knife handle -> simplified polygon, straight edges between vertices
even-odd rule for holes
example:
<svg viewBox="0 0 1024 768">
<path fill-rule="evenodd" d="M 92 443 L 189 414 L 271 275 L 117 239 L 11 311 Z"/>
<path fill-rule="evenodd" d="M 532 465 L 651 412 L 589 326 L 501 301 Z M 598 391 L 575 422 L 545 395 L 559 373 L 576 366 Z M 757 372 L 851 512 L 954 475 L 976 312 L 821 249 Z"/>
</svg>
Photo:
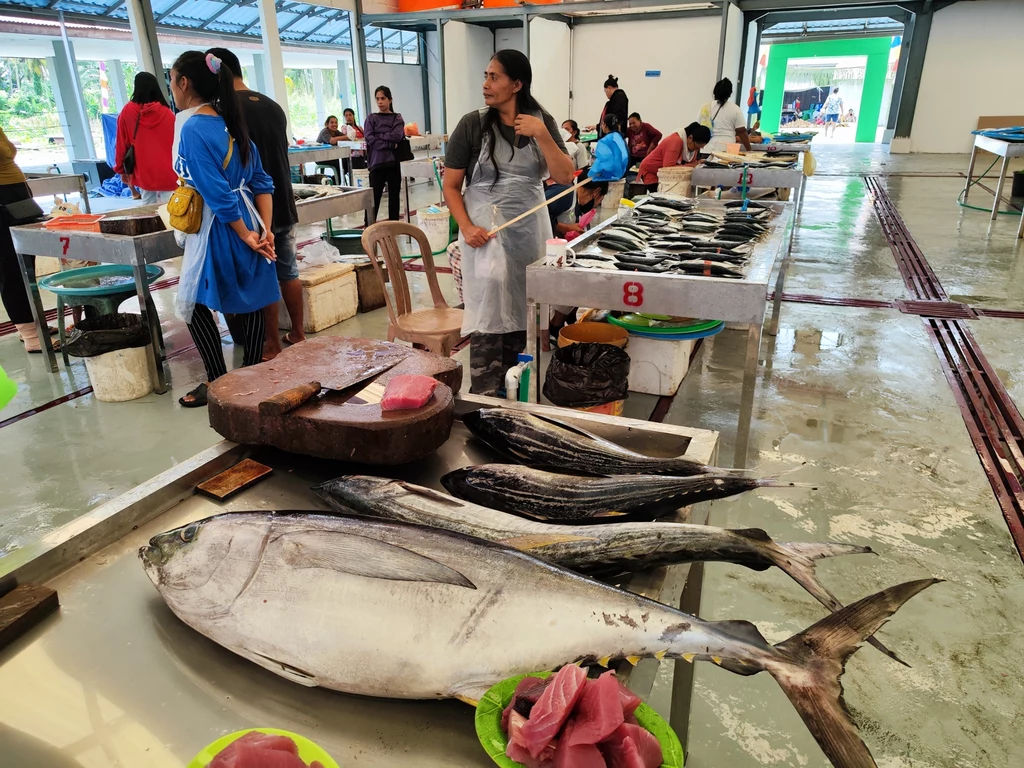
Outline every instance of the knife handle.
<svg viewBox="0 0 1024 768">
<path fill-rule="evenodd" d="M 322 388 L 319 382 L 314 381 L 297 386 L 267 398 L 259 403 L 258 407 L 260 416 L 267 417 L 282 416 L 297 408 L 318 394 Z"/>
</svg>

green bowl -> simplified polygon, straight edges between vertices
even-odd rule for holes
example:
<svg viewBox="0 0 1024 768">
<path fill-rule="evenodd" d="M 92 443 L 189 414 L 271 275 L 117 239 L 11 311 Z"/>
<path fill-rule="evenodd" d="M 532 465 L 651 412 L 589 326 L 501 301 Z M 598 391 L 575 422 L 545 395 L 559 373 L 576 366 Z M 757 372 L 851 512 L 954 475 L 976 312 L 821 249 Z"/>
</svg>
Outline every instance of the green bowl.
<svg viewBox="0 0 1024 768">
<path fill-rule="evenodd" d="M 486 752 L 496 764 L 505 768 L 523 768 L 522 764 L 509 759 L 505 753 L 509 741 L 501 726 L 502 712 L 512 699 L 517 685 L 524 677 L 531 676 L 543 679 L 551 675 L 551 671 L 511 677 L 491 687 L 476 706 L 475 723 L 478 739 Z M 684 761 L 683 751 L 679 739 L 667 722 L 645 703 L 641 703 L 634 714 L 638 724 L 655 736 L 661 746 L 663 757 L 662 768 L 682 768 Z"/>
<path fill-rule="evenodd" d="M 683 333 L 695 333 L 713 329 L 722 322 L 718 320 L 699 320 L 692 323 L 669 327 L 650 327 L 650 318 L 636 315 L 625 315 L 621 318 L 610 315 L 606 318 L 609 322 L 630 331 L 642 331 L 650 334 L 671 336 Z"/>
<path fill-rule="evenodd" d="M 326 768 L 340 768 L 337 762 L 324 750 L 309 739 L 289 731 L 265 727 L 240 730 L 222 737 L 211 743 L 196 755 L 186 768 L 206 768 L 213 759 L 229 745 L 246 734 L 256 731 L 264 734 L 284 736 L 293 740 L 298 747 L 300 757 L 307 765 L 313 761 L 318 761 Z"/>
</svg>

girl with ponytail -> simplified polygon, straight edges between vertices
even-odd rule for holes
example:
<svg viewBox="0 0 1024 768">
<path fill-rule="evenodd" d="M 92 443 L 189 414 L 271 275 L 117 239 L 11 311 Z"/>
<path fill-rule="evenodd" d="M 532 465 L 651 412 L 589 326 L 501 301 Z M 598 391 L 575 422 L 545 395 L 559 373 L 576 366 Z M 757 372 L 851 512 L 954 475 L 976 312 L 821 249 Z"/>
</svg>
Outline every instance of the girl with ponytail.
<svg viewBox="0 0 1024 768">
<path fill-rule="evenodd" d="M 198 233 L 185 235 L 185 252 L 175 311 L 185 321 L 205 364 L 207 380 L 179 401 L 185 408 L 206 405 L 208 384 L 227 372 L 219 332 L 211 310 L 237 316 L 237 327 L 243 336 L 244 366 L 261 362 L 265 332 L 262 309 L 280 299 L 275 266 L 274 236 L 269 226 L 273 218 L 273 182 L 263 168 L 257 149 L 252 143 L 234 89 L 234 75 L 215 55 L 189 50 L 178 57 L 171 70 L 171 93 L 179 110 L 198 108 L 182 128 L 175 166 L 182 184 L 194 188 L 203 199 L 201 228 Z"/>
</svg>

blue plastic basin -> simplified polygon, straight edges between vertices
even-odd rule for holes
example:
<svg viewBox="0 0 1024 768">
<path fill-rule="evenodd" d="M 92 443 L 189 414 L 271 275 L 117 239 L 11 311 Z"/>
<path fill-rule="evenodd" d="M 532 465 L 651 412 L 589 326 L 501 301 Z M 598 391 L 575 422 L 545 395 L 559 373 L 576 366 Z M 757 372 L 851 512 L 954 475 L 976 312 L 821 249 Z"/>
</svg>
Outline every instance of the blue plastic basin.
<svg viewBox="0 0 1024 768">
<path fill-rule="evenodd" d="M 59 272 L 39 279 L 37 286 L 63 296 L 103 296 L 134 292 L 134 277 L 132 267 L 125 265 L 98 265 Z M 156 265 L 147 265 L 147 283 L 151 284 L 164 275 L 164 269 Z"/>
</svg>

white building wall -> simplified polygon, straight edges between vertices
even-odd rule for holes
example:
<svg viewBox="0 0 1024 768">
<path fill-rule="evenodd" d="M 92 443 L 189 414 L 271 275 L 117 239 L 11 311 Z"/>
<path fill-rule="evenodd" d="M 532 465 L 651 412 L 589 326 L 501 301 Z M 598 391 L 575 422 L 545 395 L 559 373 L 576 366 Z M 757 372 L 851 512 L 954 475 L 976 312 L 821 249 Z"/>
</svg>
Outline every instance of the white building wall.
<svg viewBox="0 0 1024 768">
<path fill-rule="evenodd" d="M 452 132 L 463 115 L 472 110 L 481 108 L 483 104 L 482 92 L 483 74 L 494 51 L 494 37 L 489 29 L 456 21 L 449 21 L 444 25 L 445 47 L 446 132 Z"/>
<path fill-rule="evenodd" d="M 396 112 L 401 113 L 406 123 L 416 122 L 421 132 L 424 132 L 425 120 L 425 112 L 423 94 L 422 71 L 420 66 L 369 62 L 368 67 L 370 100 L 374 110 L 376 110 L 373 92 L 378 86 L 384 85 L 391 89 Z"/>
<path fill-rule="evenodd" d="M 514 28 L 498 29 L 494 31 L 494 51 L 508 49 L 513 49 L 525 53 L 524 30 L 520 27 Z"/>
<path fill-rule="evenodd" d="M 534 77 L 532 91 L 535 97 L 554 117 L 560 123 L 569 117 L 569 109 L 571 42 L 571 34 L 568 25 L 561 22 L 540 18 L 533 18 L 530 23 L 530 59 Z"/>
</svg>

